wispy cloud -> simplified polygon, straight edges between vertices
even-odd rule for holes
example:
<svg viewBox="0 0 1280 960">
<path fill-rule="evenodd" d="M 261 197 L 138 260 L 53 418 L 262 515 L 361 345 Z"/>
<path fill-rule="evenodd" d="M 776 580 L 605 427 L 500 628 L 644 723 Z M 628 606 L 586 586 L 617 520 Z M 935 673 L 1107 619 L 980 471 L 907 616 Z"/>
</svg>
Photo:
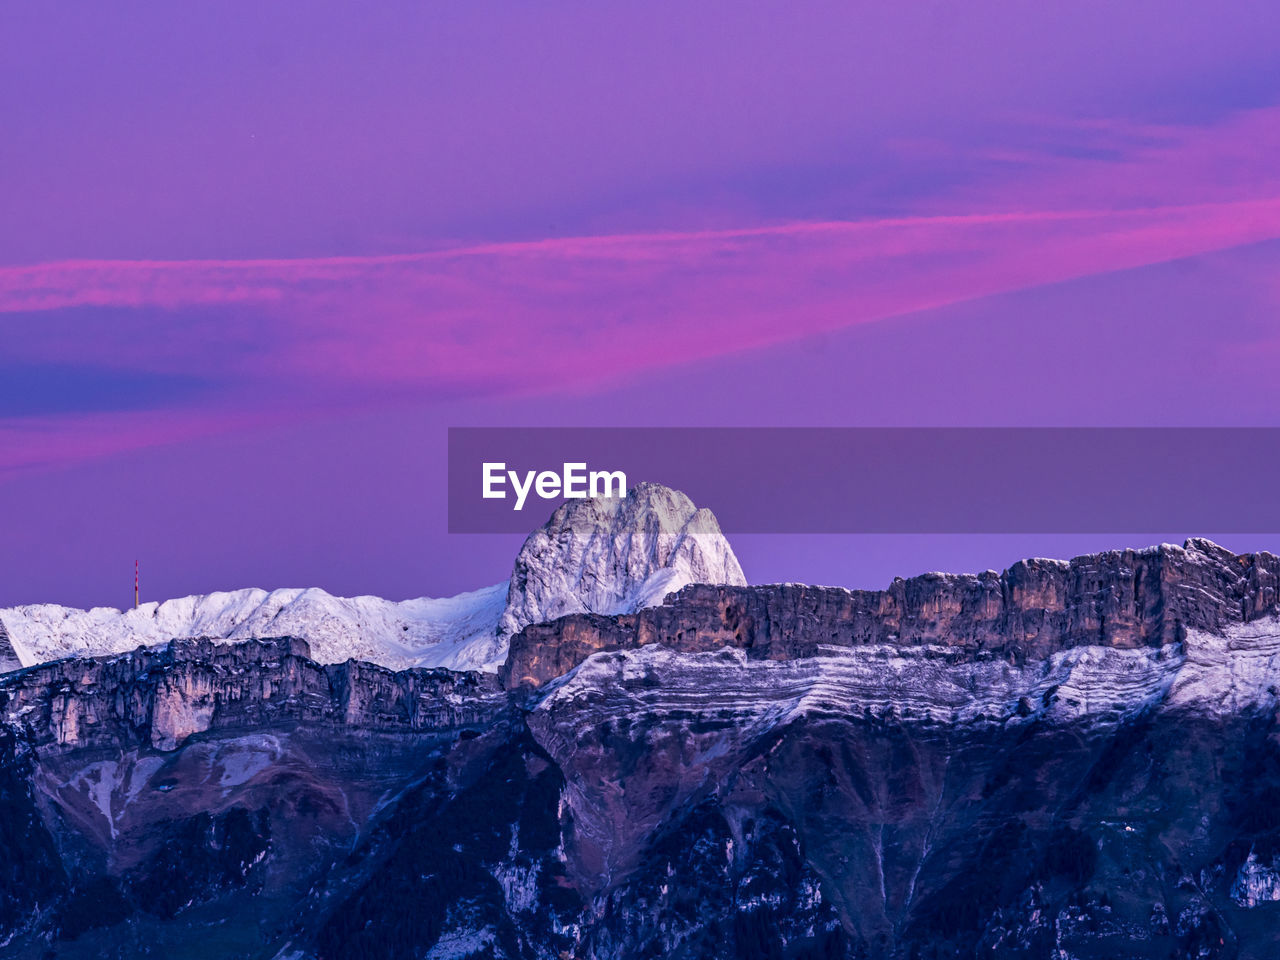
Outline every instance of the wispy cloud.
<svg viewBox="0 0 1280 960">
<path fill-rule="evenodd" d="M 1003 155 L 999 163 L 1025 168 L 1006 184 L 984 182 L 956 194 L 957 211 L 942 215 L 757 225 L 742 229 L 621 234 L 493 244 L 409 255 L 225 261 L 72 261 L 0 268 L 0 340 L 11 363 L 83 364 L 156 375 L 196 369 L 224 380 L 227 389 L 206 404 L 113 414 L 103 410 L 20 423 L 0 413 L 0 471 L 101 453 L 338 405 L 466 392 L 495 393 L 563 389 L 1003 292 L 1165 261 L 1280 237 L 1280 179 L 1250 151 L 1259 142 L 1280 144 L 1280 111 L 1259 111 L 1215 129 L 1090 129 L 1073 141 L 1090 148 L 1071 151 L 1040 145 L 1027 156 Z M 1212 168 L 1237 172 L 1228 183 L 1213 181 Z"/>
</svg>

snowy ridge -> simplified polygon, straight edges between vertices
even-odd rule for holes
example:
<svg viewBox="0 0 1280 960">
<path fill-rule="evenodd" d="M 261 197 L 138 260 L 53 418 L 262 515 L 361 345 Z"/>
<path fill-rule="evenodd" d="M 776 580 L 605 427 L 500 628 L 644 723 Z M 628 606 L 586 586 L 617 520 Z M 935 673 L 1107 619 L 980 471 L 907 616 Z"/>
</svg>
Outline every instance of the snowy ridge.
<svg viewBox="0 0 1280 960">
<path fill-rule="evenodd" d="M 1065 721 L 1087 717 L 1099 723 L 1117 722 L 1151 708 L 1229 715 L 1276 704 L 1280 662 L 1280 618 L 1229 627 L 1223 636 L 1191 632 L 1183 643 L 1157 648 L 1075 647 L 1020 666 L 1001 660 L 966 660 L 952 648 L 927 645 L 913 646 L 824 647 L 818 657 L 784 661 L 749 659 L 745 651 L 729 647 L 713 652 L 679 653 L 657 644 L 593 655 L 559 681 L 552 682 L 538 710 L 545 712 L 570 703 L 593 714 L 595 723 L 613 717 L 680 715 L 732 722 L 739 728 L 766 730 L 802 717 L 841 717 L 892 714 L 942 723 L 1000 721 L 1033 714 Z"/>
<path fill-rule="evenodd" d="M 399 669 L 411 666 L 450 666 L 468 660 L 468 645 L 474 639 L 492 634 L 505 601 L 506 583 L 444 599 L 423 598 L 397 602 L 374 597 L 339 598 L 319 589 L 248 589 L 179 598 L 123 611 L 112 608 L 75 609 L 51 604 L 21 606 L 0 610 L 14 650 L 24 666 L 69 656 L 116 654 L 178 638 L 197 637 L 231 640 L 297 635 L 308 642 L 317 661 L 329 664 L 355 658 Z"/>
<path fill-rule="evenodd" d="M 292 636 L 307 640 L 316 661 L 330 664 L 358 658 L 397 670 L 415 666 L 495 671 L 506 658 L 509 637 L 526 625 L 572 612 L 625 613 L 662 602 L 665 595 L 693 582 L 746 584 L 740 567 L 710 510 L 696 508 L 684 494 L 656 484 L 640 484 L 623 498 L 570 501 L 557 509 L 545 526 L 528 536 L 516 560 L 511 581 L 448 598 L 422 598 L 396 602 L 372 596 L 341 598 L 317 588 L 264 590 L 256 588 L 183 597 L 123 611 L 113 608 L 76 609 L 49 603 L 0 609 L 0 641 L 6 633 L 22 666 L 73 656 L 117 654 L 179 638 L 234 640 Z"/>
</svg>

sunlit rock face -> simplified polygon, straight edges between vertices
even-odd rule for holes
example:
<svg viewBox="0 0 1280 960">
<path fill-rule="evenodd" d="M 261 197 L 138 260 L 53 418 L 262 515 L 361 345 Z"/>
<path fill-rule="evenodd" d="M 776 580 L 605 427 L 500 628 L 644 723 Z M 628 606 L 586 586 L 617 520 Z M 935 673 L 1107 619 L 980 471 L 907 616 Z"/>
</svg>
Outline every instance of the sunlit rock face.
<svg viewBox="0 0 1280 960">
<path fill-rule="evenodd" d="M 627 616 L 605 617 L 579 615 L 530 626 L 514 638 L 502 675 L 509 685 L 537 685 L 565 673 L 594 652 L 638 647 L 653 642 L 690 652 L 730 646 L 745 649 L 752 658 L 791 659 L 814 656 L 824 647 L 853 648 L 876 644 L 905 648 L 932 645 L 967 655 L 999 656 L 1016 662 L 1041 661 L 1073 646 L 1160 650 L 1182 642 L 1190 630 L 1213 635 L 1273 612 L 1280 594 L 1280 560 L 1268 553 L 1237 556 L 1205 540 L 1192 540 L 1182 547 L 1171 545 L 1086 556 L 1070 561 L 1024 560 L 1002 573 L 991 571 L 976 575 L 931 574 L 895 582 L 884 591 L 859 591 L 792 584 L 752 587 L 691 585 L 666 603 Z"/>
<path fill-rule="evenodd" d="M 1280 957 L 1280 633 L 1275 556 L 1236 556 L 1202 540 L 1185 545 L 1019 564 L 1002 574 L 927 575 L 867 593 L 799 585 L 690 584 L 658 605 L 615 614 L 574 612 L 518 630 L 500 674 L 315 661 L 305 640 L 284 638 L 232 643 L 188 639 L 107 658 L 63 660 L 0 675 L 0 939 L 5 957 L 128 957 L 148 955 L 293 958 L 786 958 L 1079 960 Z"/>
<path fill-rule="evenodd" d="M 745 576 L 711 511 L 697 508 L 684 494 L 658 484 L 641 483 L 624 497 L 567 501 L 548 522 L 525 541 L 515 561 L 506 606 L 498 629 L 508 636 L 530 624 L 549 621 L 570 613 L 619 614 L 660 603 L 664 596 L 692 583 L 746 585 Z"/>
</svg>

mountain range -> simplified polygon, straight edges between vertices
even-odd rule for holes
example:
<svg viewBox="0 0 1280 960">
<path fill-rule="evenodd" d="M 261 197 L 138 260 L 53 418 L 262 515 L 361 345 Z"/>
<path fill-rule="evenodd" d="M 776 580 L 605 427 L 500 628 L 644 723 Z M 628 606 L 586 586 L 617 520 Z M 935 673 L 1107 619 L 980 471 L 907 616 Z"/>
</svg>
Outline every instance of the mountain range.
<svg viewBox="0 0 1280 960">
<path fill-rule="evenodd" d="M 566 505 L 524 543 L 507 584 L 444 601 L 339 600 L 314 591 L 209 595 L 121 612 L 25 607 L 0 612 L 18 668 L 0 677 L 0 953 L 12 957 L 427 958 L 1045 958 L 1049 960 L 1280 957 L 1280 559 L 1268 553 L 1237 555 L 1205 540 L 1057 560 L 1025 560 L 1002 572 L 900 578 L 880 592 L 793 584 L 749 585 L 712 517 L 672 490 L 644 484 L 623 500 Z"/>
<path fill-rule="evenodd" d="M 0 667 L 26 666 L 63 657 L 114 654 L 187 636 L 232 640 L 287 636 L 306 639 L 315 658 L 324 664 L 359 659 L 398 669 L 427 666 L 496 671 L 505 658 L 507 639 L 528 624 L 575 612 L 620 613 L 661 602 L 664 596 L 691 582 L 745 584 L 742 571 L 710 511 L 697 509 L 684 494 L 656 484 L 640 484 L 625 497 L 568 502 L 523 543 L 509 581 L 456 596 L 393 601 L 371 596 L 340 598 L 318 588 L 242 589 L 146 603 L 123 611 L 112 608 L 75 609 L 55 604 L 36 604 L 0 609 Z"/>
</svg>

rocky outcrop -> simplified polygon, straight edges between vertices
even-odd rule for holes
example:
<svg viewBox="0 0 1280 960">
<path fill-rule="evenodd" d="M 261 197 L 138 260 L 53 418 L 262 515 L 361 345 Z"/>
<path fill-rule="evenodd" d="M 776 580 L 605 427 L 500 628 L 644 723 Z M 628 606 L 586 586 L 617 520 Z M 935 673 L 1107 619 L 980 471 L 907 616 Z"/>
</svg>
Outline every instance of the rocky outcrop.
<svg viewBox="0 0 1280 960">
<path fill-rule="evenodd" d="M 2 619 L 0 619 L 0 673 L 20 668 L 22 664 L 14 647 Z"/>
<path fill-rule="evenodd" d="M 1255 907 L 1262 903 L 1275 902 L 1280 901 L 1280 870 L 1275 862 L 1264 864 L 1259 861 L 1255 852 L 1251 850 L 1246 861 L 1239 869 L 1230 891 L 1232 899 L 1241 907 Z"/>
<path fill-rule="evenodd" d="M 500 676 L 508 687 L 536 686 L 564 674 L 595 652 L 629 649 L 655 642 L 686 653 L 738 646 L 754 658 L 781 660 L 816 656 L 821 647 L 940 645 L 972 655 L 1003 657 L 1019 662 L 1042 660 L 1058 651 L 1087 644 L 1123 649 L 1176 645 L 1192 629 L 1216 634 L 1228 625 L 1252 621 L 1276 610 L 1280 589 L 1280 559 L 1269 553 L 1236 555 L 1206 540 L 1190 540 L 1182 547 L 1171 545 L 1082 556 L 1071 561 L 1026 560 L 999 574 L 991 570 L 977 575 L 930 574 L 896 581 L 885 591 L 859 591 L 792 584 L 744 587 L 692 585 L 657 606 L 613 618 L 580 614 L 528 626 L 514 638 Z"/>
<path fill-rule="evenodd" d="M 499 634 L 512 635 L 524 627 L 574 613 L 619 614 L 643 608 L 690 583 L 745 585 L 746 579 L 712 512 L 697 508 L 684 494 L 658 484 L 640 483 L 624 497 L 568 501 L 554 512 L 549 521 L 526 539 L 515 561 L 506 606 L 499 623 Z"/>
<path fill-rule="evenodd" d="M 104 745 L 174 749 L 193 734 L 283 723 L 304 723 L 313 727 L 340 725 L 357 729 L 413 732 L 457 728 L 489 722 L 505 701 L 491 676 L 483 674 L 420 669 L 399 672 L 357 661 L 325 666 L 311 660 L 307 643 L 295 637 L 232 643 L 184 639 L 110 658 L 62 660 L 0 676 L 0 716 L 20 728 L 35 747 L 80 748 Z"/>
</svg>

